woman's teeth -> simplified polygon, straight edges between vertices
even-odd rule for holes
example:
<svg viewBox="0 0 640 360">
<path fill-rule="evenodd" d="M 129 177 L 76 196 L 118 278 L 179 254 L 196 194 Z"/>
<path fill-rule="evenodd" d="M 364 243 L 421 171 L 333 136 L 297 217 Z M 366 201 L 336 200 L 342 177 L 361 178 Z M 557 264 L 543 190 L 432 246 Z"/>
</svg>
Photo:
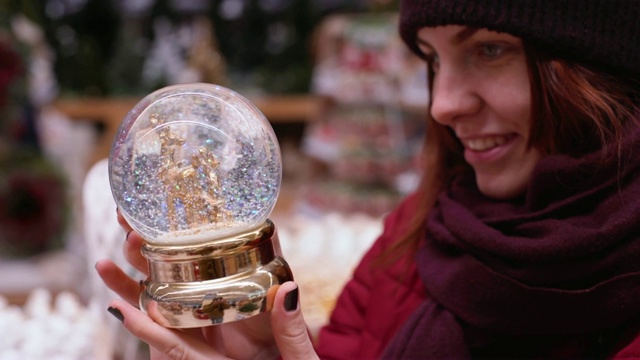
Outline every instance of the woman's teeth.
<svg viewBox="0 0 640 360">
<path fill-rule="evenodd" d="M 475 139 L 467 140 L 465 142 L 465 146 L 470 149 L 474 151 L 485 151 L 494 148 L 503 144 L 508 140 L 507 136 L 494 136 L 492 137 L 487 137 Z"/>
</svg>

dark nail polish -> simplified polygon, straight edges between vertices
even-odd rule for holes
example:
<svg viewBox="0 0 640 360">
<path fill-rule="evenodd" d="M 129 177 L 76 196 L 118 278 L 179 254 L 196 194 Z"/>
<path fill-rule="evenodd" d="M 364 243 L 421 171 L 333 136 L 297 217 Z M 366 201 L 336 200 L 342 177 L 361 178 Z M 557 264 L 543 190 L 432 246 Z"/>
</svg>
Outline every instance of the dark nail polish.
<svg viewBox="0 0 640 360">
<path fill-rule="evenodd" d="M 120 310 L 116 308 L 112 307 L 110 307 L 107 309 L 109 313 L 111 313 L 114 317 L 118 319 L 119 321 L 124 322 L 124 317 Z"/>
<path fill-rule="evenodd" d="M 293 290 L 292 290 L 286 294 L 284 301 L 284 306 L 285 310 L 289 312 L 294 311 L 296 310 L 298 306 L 299 290 L 297 287 Z"/>
</svg>

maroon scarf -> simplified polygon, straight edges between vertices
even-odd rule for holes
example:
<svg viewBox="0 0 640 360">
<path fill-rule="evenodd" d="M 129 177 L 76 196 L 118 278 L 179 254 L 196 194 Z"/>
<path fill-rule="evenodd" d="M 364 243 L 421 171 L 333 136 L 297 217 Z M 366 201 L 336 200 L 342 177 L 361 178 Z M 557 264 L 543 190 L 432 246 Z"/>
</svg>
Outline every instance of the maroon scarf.
<svg viewBox="0 0 640 360">
<path fill-rule="evenodd" d="M 426 241 L 417 254 L 418 271 L 426 287 L 429 300 L 419 307 L 386 350 L 384 358 L 461 359 L 486 356 L 531 357 L 547 355 L 558 344 L 586 334 L 602 334 L 625 325 L 640 315 L 640 133 L 635 133 L 627 138 L 620 149 L 614 148 L 615 160 L 603 164 L 601 151 L 579 159 L 559 155 L 547 157 L 537 165 L 525 197 L 513 202 L 496 202 L 483 197 L 478 191 L 472 174 L 461 176 L 441 195 L 428 220 Z"/>
</svg>

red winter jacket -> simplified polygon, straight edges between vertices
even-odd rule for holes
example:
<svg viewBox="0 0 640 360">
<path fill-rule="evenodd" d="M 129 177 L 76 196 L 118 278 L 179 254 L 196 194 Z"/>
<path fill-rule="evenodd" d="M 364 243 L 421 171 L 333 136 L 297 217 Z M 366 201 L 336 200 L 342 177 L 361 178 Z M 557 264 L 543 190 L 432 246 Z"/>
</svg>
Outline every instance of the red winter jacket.
<svg viewBox="0 0 640 360">
<path fill-rule="evenodd" d="M 365 255 L 339 297 L 329 323 L 320 330 L 316 350 L 321 359 L 375 359 L 379 357 L 393 337 L 412 313 L 426 297 L 424 286 L 417 273 L 416 264 L 409 256 L 389 267 L 380 267 L 373 264 L 374 260 L 398 237 L 414 206 L 414 198 L 410 197 L 385 219 L 383 234 L 377 240 Z M 629 330 L 610 359 L 640 359 L 640 325 Z M 568 349 L 558 349 L 558 356 L 568 354 L 581 351 L 573 344 L 569 344 Z"/>
<path fill-rule="evenodd" d="M 376 267 L 372 263 L 397 237 L 400 233 L 402 221 L 410 217 L 409 210 L 405 203 L 385 219 L 384 231 L 365 255 L 339 297 L 328 325 L 321 329 L 316 350 L 322 359 L 373 359 L 379 356 L 389 342 L 405 321 L 425 298 L 425 292 L 422 282 L 417 273 L 415 262 L 404 259 L 387 268 Z"/>
</svg>

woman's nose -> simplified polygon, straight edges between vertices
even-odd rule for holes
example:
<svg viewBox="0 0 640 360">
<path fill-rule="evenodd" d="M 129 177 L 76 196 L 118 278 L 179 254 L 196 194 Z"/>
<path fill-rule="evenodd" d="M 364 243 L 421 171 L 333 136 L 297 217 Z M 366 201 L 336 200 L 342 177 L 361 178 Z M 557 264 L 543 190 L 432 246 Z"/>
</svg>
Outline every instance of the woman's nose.
<svg viewBox="0 0 640 360">
<path fill-rule="evenodd" d="M 438 122 L 444 125 L 452 126 L 454 121 L 467 115 L 471 115 L 480 110 L 481 98 L 474 87 L 474 83 L 472 77 L 462 71 L 441 66 L 439 70 L 435 75 L 433 79 L 431 106 L 431 116 Z"/>
</svg>

